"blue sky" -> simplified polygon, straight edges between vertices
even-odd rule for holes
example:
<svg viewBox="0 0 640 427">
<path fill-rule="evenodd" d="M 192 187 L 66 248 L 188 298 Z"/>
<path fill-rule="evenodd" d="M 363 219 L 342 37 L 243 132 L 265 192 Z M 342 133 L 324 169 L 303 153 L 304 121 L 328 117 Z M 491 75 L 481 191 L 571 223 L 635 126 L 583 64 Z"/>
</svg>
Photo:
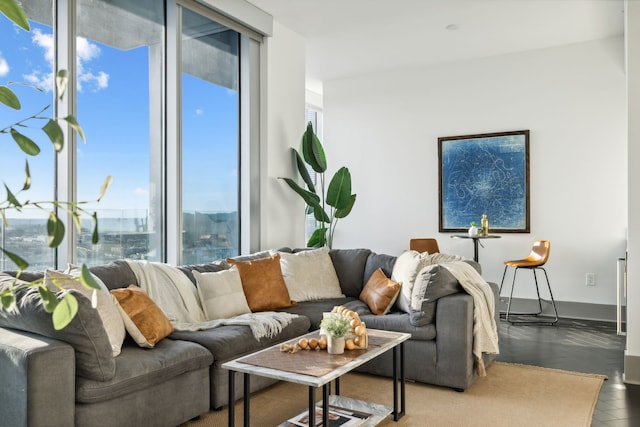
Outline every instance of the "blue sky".
<svg viewBox="0 0 640 427">
<path fill-rule="evenodd" d="M 146 46 L 124 52 L 83 38 L 77 38 L 78 54 L 78 119 L 86 134 L 87 144 L 78 143 L 78 196 L 80 200 L 94 200 L 106 175 L 113 175 L 113 185 L 97 209 L 147 209 L 149 202 L 149 54 Z M 238 93 L 185 74 L 183 78 L 183 153 L 185 193 L 182 210 L 218 211 L 225 212 L 237 210 L 237 123 Z M 34 113 L 51 102 L 53 40 L 51 28 L 33 22 L 30 34 L 18 29 L 3 18 L 0 22 L 0 84 L 15 81 L 35 84 L 44 90 L 39 92 L 27 87 L 11 85 L 22 101 L 23 109 L 16 112 L 1 106 L 0 124 L 1 128 Z M 24 130 L 41 146 L 40 156 L 28 158 L 34 187 L 25 196 L 32 200 L 51 199 L 53 184 L 53 151 L 47 138 L 40 131 Z M 16 191 L 22 186 L 25 156 L 8 135 L 1 135 L 2 168 L 0 180 Z M 53 115 L 50 109 L 45 115 Z"/>
</svg>

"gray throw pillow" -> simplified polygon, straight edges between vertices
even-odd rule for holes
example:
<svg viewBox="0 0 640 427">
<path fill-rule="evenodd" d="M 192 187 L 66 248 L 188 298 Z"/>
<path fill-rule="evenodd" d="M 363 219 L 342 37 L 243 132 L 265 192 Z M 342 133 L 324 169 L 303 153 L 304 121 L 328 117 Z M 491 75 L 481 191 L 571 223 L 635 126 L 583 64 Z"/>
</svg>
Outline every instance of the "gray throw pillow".
<svg viewBox="0 0 640 427">
<path fill-rule="evenodd" d="M 425 267 L 418 273 L 412 292 L 410 316 L 410 323 L 414 326 L 423 326 L 434 322 L 436 302 L 439 298 L 456 293 L 462 290 L 456 278 L 452 275 L 450 271 L 438 264 L 433 264 Z"/>
<path fill-rule="evenodd" d="M 30 287 L 16 292 L 16 306 L 14 310 L 8 311 L 0 308 L 0 327 L 15 329 L 33 333 L 60 340 L 66 342 L 74 348 L 76 360 L 76 374 L 91 380 L 106 381 L 111 380 L 115 375 L 115 361 L 112 355 L 111 345 L 101 319 L 96 309 L 92 308 L 90 300 L 80 292 L 75 290 L 57 292 L 58 300 L 62 298 L 67 292 L 72 293 L 78 301 L 78 313 L 67 327 L 59 331 L 54 329 L 51 314 L 45 311 L 43 304 L 35 287 Z M 15 279 L 11 276 L 0 273 L 0 291 L 7 288 Z"/>
</svg>

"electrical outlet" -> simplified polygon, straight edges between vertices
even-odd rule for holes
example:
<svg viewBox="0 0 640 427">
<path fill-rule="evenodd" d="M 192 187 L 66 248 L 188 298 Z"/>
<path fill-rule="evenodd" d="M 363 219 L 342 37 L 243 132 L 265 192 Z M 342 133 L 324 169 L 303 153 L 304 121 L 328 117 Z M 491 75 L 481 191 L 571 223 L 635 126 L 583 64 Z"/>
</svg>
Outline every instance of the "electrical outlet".
<svg viewBox="0 0 640 427">
<path fill-rule="evenodd" d="M 594 273 L 587 273 L 586 276 L 586 285 L 589 286 L 595 286 L 596 284 L 596 274 Z"/>
</svg>

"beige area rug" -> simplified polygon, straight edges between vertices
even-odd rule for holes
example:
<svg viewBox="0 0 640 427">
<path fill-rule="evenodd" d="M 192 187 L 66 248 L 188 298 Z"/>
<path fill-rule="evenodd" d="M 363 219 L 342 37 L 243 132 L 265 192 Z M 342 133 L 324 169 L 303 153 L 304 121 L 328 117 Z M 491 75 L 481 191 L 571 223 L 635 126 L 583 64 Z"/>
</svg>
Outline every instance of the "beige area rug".
<svg viewBox="0 0 640 427">
<path fill-rule="evenodd" d="M 380 426 L 498 426 L 552 426 L 565 427 L 590 426 L 593 413 L 601 387 L 607 376 L 564 371 L 523 365 L 494 362 L 489 368 L 486 377 L 479 378 L 469 389 L 461 393 L 446 388 L 415 383 L 406 383 L 406 415 L 396 423 L 389 416 Z M 307 386 L 281 382 L 251 395 L 251 426 L 262 427 L 276 426 L 305 409 L 307 404 Z M 390 379 L 352 372 L 341 379 L 341 395 L 392 406 L 392 388 Z M 209 412 L 198 420 L 183 424 L 190 427 L 227 426 L 227 407 L 221 410 Z M 242 425 L 242 401 L 236 403 L 236 425 Z M 315 394 L 321 397 L 321 388 Z"/>
</svg>

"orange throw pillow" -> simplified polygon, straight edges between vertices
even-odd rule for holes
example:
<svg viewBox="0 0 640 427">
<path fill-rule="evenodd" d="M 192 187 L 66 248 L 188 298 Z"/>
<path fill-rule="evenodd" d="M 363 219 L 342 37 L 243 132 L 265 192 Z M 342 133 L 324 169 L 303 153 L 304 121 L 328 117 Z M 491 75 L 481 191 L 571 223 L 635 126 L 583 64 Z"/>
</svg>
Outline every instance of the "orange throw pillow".
<svg viewBox="0 0 640 427">
<path fill-rule="evenodd" d="M 369 307 L 372 313 L 379 315 L 383 315 L 388 313 L 395 301 L 401 289 L 401 285 L 386 277 L 381 268 L 378 268 L 371 276 L 360 294 L 359 299 L 366 303 Z"/>
<path fill-rule="evenodd" d="M 280 255 L 276 253 L 270 257 L 244 261 L 239 261 L 229 258 L 227 262 L 237 267 L 239 272 L 244 292 L 249 306 L 252 312 L 274 310 L 282 308 L 294 306 L 297 302 L 291 300 L 282 273 L 280 262 Z"/>
<path fill-rule="evenodd" d="M 174 329 L 164 312 L 157 306 L 144 290 L 134 285 L 131 285 L 127 288 L 110 290 L 112 295 L 116 298 L 127 331 L 140 347 L 153 348 L 158 342 L 172 333 Z"/>
</svg>

